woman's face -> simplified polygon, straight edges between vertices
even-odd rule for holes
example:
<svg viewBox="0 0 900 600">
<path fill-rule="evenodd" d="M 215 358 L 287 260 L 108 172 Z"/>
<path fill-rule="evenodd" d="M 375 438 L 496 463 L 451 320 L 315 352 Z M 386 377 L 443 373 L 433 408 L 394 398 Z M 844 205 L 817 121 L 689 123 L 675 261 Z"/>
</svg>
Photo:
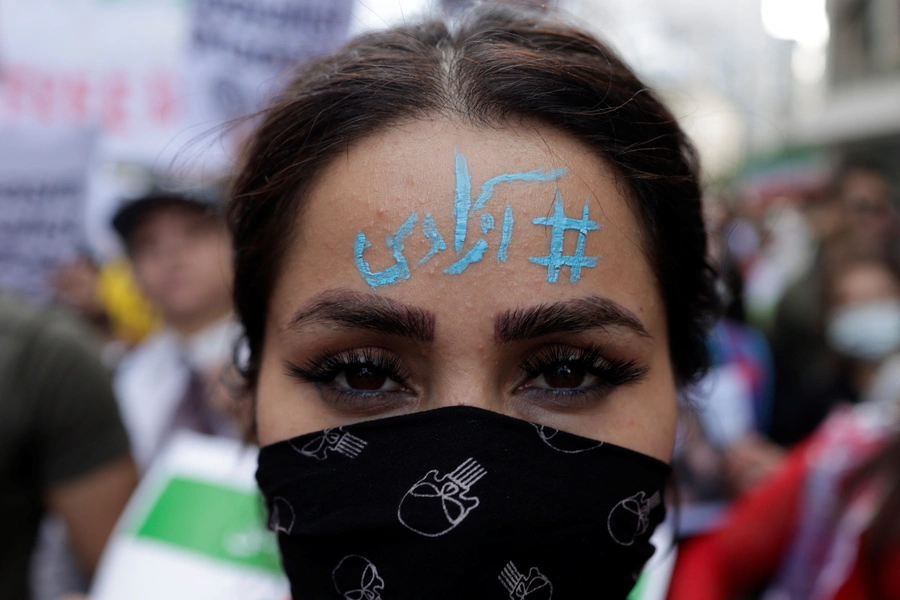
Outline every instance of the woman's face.
<svg viewBox="0 0 900 600">
<path fill-rule="evenodd" d="M 258 435 L 263 445 L 318 430 L 375 418 L 456 405 L 480 407 L 629 448 L 668 461 L 675 441 L 676 391 L 669 353 L 664 304 L 645 252 L 644 236 L 609 167 L 580 143 L 555 130 L 539 126 L 479 128 L 437 119 L 409 123 L 361 141 L 324 169 L 305 201 L 271 297 L 257 393 Z"/>
<path fill-rule="evenodd" d="M 842 273 L 834 283 L 834 308 L 843 308 L 893 300 L 900 300 L 900 287 L 895 277 L 887 267 L 874 263 L 860 263 Z"/>
</svg>

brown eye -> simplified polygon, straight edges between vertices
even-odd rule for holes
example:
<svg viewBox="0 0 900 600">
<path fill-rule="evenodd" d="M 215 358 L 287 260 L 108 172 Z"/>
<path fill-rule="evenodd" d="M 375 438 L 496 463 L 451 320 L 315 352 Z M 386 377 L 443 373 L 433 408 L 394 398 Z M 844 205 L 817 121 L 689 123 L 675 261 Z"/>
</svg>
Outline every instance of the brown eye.
<svg viewBox="0 0 900 600">
<path fill-rule="evenodd" d="M 586 371 L 584 367 L 579 365 L 568 363 L 558 363 L 547 368 L 543 374 L 543 378 L 547 388 L 565 389 L 568 388 L 577 388 L 583 385 L 586 375 Z"/>
<path fill-rule="evenodd" d="M 641 380 L 647 372 L 647 368 L 633 360 L 612 356 L 603 347 L 591 345 L 584 347 L 557 345 L 537 349 L 534 353 L 524 358 L 520 367 L 526 376 L 515 392 L 531 395 L 536 401 L 569 403 L 602 398 L 619 386 L 635 383 Z"/>
<path fill-rule="evenodd" d="M 601 379 L 592 372 L 590 364 L 586 364 L 583 360 L 556 359 L 545 363 L 532 370 L 532 377 L 524 384 L 526 388 L 567 393 L 586 389 L 596 385 Z"/>
<path fill-rule="evenodd" d="M 338 353 L 317 357 L 302 365 L 286 362 L 287 373 L 301 382 L 316 383 L 326 401 L 348 406 L 358 402 L 364 403 L 370 409 L 383 405 L 387 397 L 393 398 L 388 403 L 403 400 L 416 394 L 404 384 L 411 377 L 400 356 L 380 348 L 357 348 Z"/>
<path fill-rule="evenodd" d="M 335 385 L 339 388 L 355 392 L 393 392 L 403 390 L 403 385 L 388 370 L 369 362 L 358 362 L 344 365 L 333 379 Z"/>
<path fill-rule="evenodd" d="M 344 374 L 346 381 L 347 387 L 354 390 L 367 391 L 372 391 L 381 390 L 389 378 L 384 372 L 368 364 L 348 366 Z"/>
</svg>

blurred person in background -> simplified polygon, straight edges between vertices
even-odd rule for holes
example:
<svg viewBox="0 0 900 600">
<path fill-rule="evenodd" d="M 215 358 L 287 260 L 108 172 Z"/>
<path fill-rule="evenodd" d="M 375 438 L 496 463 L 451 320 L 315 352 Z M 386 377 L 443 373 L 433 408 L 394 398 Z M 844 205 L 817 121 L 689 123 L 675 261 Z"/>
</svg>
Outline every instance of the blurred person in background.
<svg viewBox="0 0 900 600">
<path fill-rule="evenodd" d="M 857 163 L 845 167 L 839 179 L 842 214 L 846 224 L 847 233 L 852 246 L 877 251 L 886 249 L 895 254 L 900 247 L 900 233 L 894 188 L 890 177 L 876 165 Z"/>
<path fill-rule="evenodd" d="M 728 245 L 729 222 L 708 214 L 710 226 L 710 261 L 719 271 L 717 286 L 725 312 L 708 336 L 707 343 L 712 361 L 711 369 L 691 393 L 691 403 L 679 417 L 679 438 L 673 463 L 679 488 L 679 535 L 687 537 L 701 533 L 713 526 L 732 498 L 742 490 L 734 485 L 725 459 L 730 448 L 749 439 L 767 435 L 771 408 L 774 375 L 771 355 L 765 336 L 747 323 L 743 301 L 743 280 Z"/>
<path fill-rule="evenodd" d="M 823 272 L 817 335 L 826 341 L 822 358 L 823 368 L 816 381 L 809 384 L 806 394 L 799 402 L 781 404 L 781 418 L 799 431 L 814 430 L 837 405 L 863 402 L 884 394 L 878 386 L 872 387 L 876 372 L 888 379 L 892 372 L 890 359 L 900 348 L 900 267 L 894 255 L 870 246 L 851 251 L 843 248 L 843 255 L 832 257 L 832 263 Z M 784 449 L 770 439 L 760 436 L 746 438 L 732 448 L 724 458 L 728 476 L 736 490 L 745 492 L 775 469 L 784 457 Z"/>
<path fill-rule="evenodd" d="M 720 199 L 713 199 L 707 209 L 709 227 L 715 238 L 715 242 L 720 248 L 715 250 L 722 253 L 723 257 L 727 255 L 728 259 L 733 265 L 733 272 L 743 279 L 743 275 L 749 266 L 755 259 L 760 251 L 762 240 L 756 225 L 740 209 L 740 200 L 727 196 Z M 741 301 L 741 321 L 745 321 L 743 301 Z M 743 282 L 741 281 L 741 295 L 743 295 Z"/>
<path fill-rule="evenodd" d="M 155 304 L 165 324 L 160 331 L 146 339 L 122 360 L 116 373 L 115 386 L 137 462 L 142 469 L 146 468 L 171 434 L 182 428 L 202 433 L 238 437 L 240 430 L 222 381 L 225 365 L 229 365 L 239 328 L 233 317 L 230 297 L 232 283 L 230 238 L 221 215 L 221 186 L 217 184 L 187 188 L 159 179 L 146 194 L 122 203 L 111 222 L 122 239 L 132 264 L 135 278 L 145 295 Z"/>
<path fill-rule="evenodd" d="M 831 377 L 824 380 L 819 392 L 823 398 L 815 404 L 826 411 L 840 402 L 867 402 L 873 399 L 873 383 L 879 373 L 883 376 L 892 363 L 890 359 L 900 351 L 900 263 L 895 256 L 862 251 L 854 256 L 845 257 L 825 278 L 824 315 L 824 333 L 832 361 Z M 819 419 L 824 419 L 828 412 L 823 412 Z"/>
<path fill-rule="evenodd" d="M 51 282 L 54 292 L 54 299 L 55 303 L 73 312 L 81 318 L 86 324 L 90 325 L 101 338 L 106 338 L 110 336 L 110 324 L 107 312 L 98 293 L 98 285 L 100 270 L 96 263 L 84 252 L 74 260 L 58 267 L 52 275 Z"/>
<path fill-rule="evenodd" d="M 102 265 L 96 264 L 86 253 L 75 260 L 58 268 L 53 276 L 52 282 L 55 293 L 55 303 L 75 313 L 91 326 L 103 342 L 103 358 L 108 367 L 114 368 L 125 352 L 159 328 L 160 318 L 155 309 L 138 288 L 128 261 L 122 258 L 110 261 Z"/>
<path fill-rule="evenodd" d="M 127 351 L 158 327 L 158 314 L 137 287 L 127 260 L 119 259 L 98 266 L 86 251 L 76 259 L 59 267 L 52 276 L 55 304 L 76 316 L 88 327 L 97 339 L 102 361 L 108 370 L 112 371 Z M 31 589 L 34 600 L 54 600 L 67 593 L 86 590 L 90 579 L 78 560 L 64 520 L 52 512 L 43 517 L 34 554 L 32 558 Z"/>
<path fill-rule="evenodd" d="M 79 564 L 89 576 L 94 570 L 109 536 L 136 484 L 136 472 L 108 376 L 86 329 L 53 311 L 33 309 L 9 297 L 0 297 L 0 439 L 0 599 L 15 600 L 30 598 L 28 583 L 30 561 L 42 515 L 50 510 L 63 519 Z"/>
<path fill-rule="evenodd" d="M 742 273 L 745 278 L 745 301 L 749 320 L 757 326 L 766 331 L 770 329 L 779 303 L 787 288 L 800 278 L 808 269 L 814 258 L 817 245 L 814 233 L 803 210 L 809 193 L 802 188 L 780 190 L 779 194 L 750 194 L 742 199 L 741 211 L 748 220 L 744 223 L 758 233 L 759 246 L 754 250 L 752 246 L 737 249 L 745 258 L 742 262 Z M 738 231 L 729 232 L 729 248 L 735 248 L 731 240 Z"/>
<path fill-rule="evenodd" d="M 806 215 L 815 233 L 818 247 L 815 258 L 805 273 L 787 289 L 779 304 L 770 332 L 770 339 L 778 375 L 772 419 L 771 438 L 785 447 L 796 443 L 813 431 L 827 413 L 827 407 L 817 405 L 823 398 L 821 383 L 832 375 L 832 361 L 822 326 L 823 312 L 823 277 L 832 265 L 855 253 L 871 252 L 897 255 L 898 219 L 890 179 L 875 166 L 852 161 L 838 171 L 829 190 L 807 207 Z"/>
<path fill-rule="evenodd" d="M 862 400 L 856 408 L 840 408 L 812 435 L 783 460 L 772 462 L 775 473 L 739 502 L 720 530 L 682 549 L 670 598 L 727 599 L 771 581 L 772 598 L 838 600 L 900 598 L 900 415 L 900 268 L 893 259 L 863 254 L 842 261 L 825 280 L 825 336 L 838 366 L 829 388 L 833 398 Z"/>
</svg>

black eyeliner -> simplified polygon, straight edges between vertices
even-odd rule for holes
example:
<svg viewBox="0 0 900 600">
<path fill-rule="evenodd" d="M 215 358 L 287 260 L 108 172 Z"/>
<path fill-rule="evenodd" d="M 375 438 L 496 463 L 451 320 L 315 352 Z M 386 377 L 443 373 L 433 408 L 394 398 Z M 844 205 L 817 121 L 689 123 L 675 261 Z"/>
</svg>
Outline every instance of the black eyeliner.
<svg viewBox="0 0 900 600">
<path fill-rule="evenodd" d="M 285 367 L 287 375 L 302 382 L 317 383 L 328 383 L 332 381 L 341 373 L 352 367 L 368 365 L 381 372 L 388 378 L 398 383 L 404 383 L 409 377 L 409 373 L 399 357 L 380 348 L 363 348 L 340 352 L 326 351 L 301 364 L 285 360 Z"/>
<path fill-rule="evenodd" d="M 610 357 L 607 349 L 602 346 L 592 344 L 585 347 L 578 347 L 563 345 L 555 345 L 542 348 L 523 361 L 522 368 L 528 378 L 532 379 L 540 375 L 550 367 L 563 364 L 576 366 L 583 369 L 587 373 L 602 379 L 605 384 L 614 387 L 636 383 L 646 376 L 648 368 L 640 364 L 635 360 Z"/>
<path fill-rule="evenodd" d="M 335 383 L 335 379 L 341 374 L 355 367 L 366 366 L 398 384 L 405 385 L 410 373 L 397 355 L 377 347 L 369 347 L 344 351 L 325 351 L 301 364 L 285 361 L 284 365 L 288 376 L 303 383 L 312 383 L 323 401 L 341 410 L 348 410 L 358 414 L 376 414 L 407 404 L 410 393 L 402 391 L 378 391 L 345 389 Z"/>
</svg>

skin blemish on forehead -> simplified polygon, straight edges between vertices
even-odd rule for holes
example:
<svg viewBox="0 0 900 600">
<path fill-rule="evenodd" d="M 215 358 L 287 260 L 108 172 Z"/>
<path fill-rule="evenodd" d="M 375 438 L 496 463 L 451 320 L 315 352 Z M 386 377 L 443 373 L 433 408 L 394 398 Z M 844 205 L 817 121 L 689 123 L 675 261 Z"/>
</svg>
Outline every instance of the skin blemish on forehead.
<svg viewBox="0 0 900 600">
<path fill-rule="evenodd" d="M 548 268 L 547 281 L 556 284 L 561 266 L 570 267 L 570 283 L 580 281 L 582 268 L 596 267 L 599 257 L 584 256 L 586 236 L 589 231 L 599 230 L 600 226 L 590 219 L 586 204 L 582 220 L 568 219 L 563 211 L 561 193 L 557 188 L 554 217 L 533 219 L 534 224 L 552 227 L 550 255 L 543 257 L 531 257 L 530 261 Z M 568 172 L 567 168 L 548 170 L 536 170 L 504 174 L 488 179 L 482 186 L 480 194 L 473 204 L 471 177 L 466 157 L 460 151 L 455 151 L 455 186 L 453 216 L 455 224 L 454 245 L 457 255 L 463 253 L 467 236 L 470 213 L 484 210 L 499 184 L 507 183 L 548 182 L 558 180 Z M 404 254 L 404 242 L 412 234 L 419 217 L 414 212 L 394 235 L 387 235 L 387 246 L 392 252 L 396 264 L 382 271 L 374 272 L 362 255 L 371 244 L 363 232 L 358 232 L 354 249 L 357 269 L 373 290 L 380 286 L 394 284 L 411 278 L 409 263 Z M 482 261 L 489 247 L 488 241 L 482 237 L 456 261 L 444 270 L 445 274 L 460 275 L 471 265 Z M 431 249 L 417 262 L 418 267 L 448 248 L 431 214 L 427 214 L 422 224 L 424 237 L 431 242 Z M 512 206 L 507 202 L 503 217 L 497 261 L 504 264 L 507 260 L 515 221 Z M 579 236 L 576 254 L 569 256 L 563 256 L 564 234 L 570 230 L 578 230 Z M 496 228 L 494 214 L 484 213 L 480 217 L 481 232 L 484 236 Z"/>
</svg>

